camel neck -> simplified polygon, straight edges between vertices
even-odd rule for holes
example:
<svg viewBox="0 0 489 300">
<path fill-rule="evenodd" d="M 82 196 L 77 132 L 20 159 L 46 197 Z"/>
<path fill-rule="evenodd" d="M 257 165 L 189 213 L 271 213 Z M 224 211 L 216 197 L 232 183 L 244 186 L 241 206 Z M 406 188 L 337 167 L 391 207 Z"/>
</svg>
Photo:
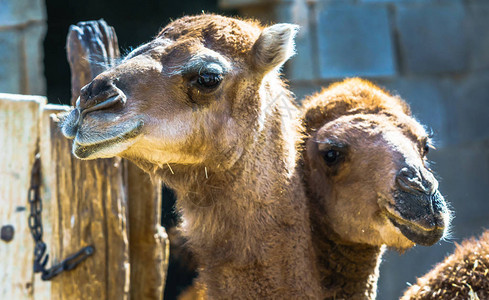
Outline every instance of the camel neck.
<svg viewBox="0 0 489 300">
<path fill-rule="evenodd" d="M 313 223 L 313 234 L 314 246 L 317 254 L 322 282 L 326 294 L 325 299 L 375 299 L 379 272 L 379 267 L 383 251 L 383 247 L 374 246 L 344 242 L 334 231 L 322 222 L 316 219 Z"/>
<path fill-rule="evenodd" d="M 310 219 L 301 178 L 297 175 L 296 166 L 291 165 L 288 155 L 296 155 L 284 137 L 291 137 L 292 133 L 286 132 L 279 115 L 265 121 L 261 130 L 251 137 L 249 146 L 231 170 L 220 171 L 204 165 L 194 166 L 174 166 L 171 174 L 167 169 L 162 176 L 163 181 L 175 189 L 177 194 L 177 205 L 183 216 L 184 222 L 181 227 L 188 238 L 190 246 L 199 261 L 200 271 L 199 278 L 206 286 L 210 298 L 240 299 L 267 298 L 319 298 L 321 291 L 314 250 L 310 234 Z"/>
</svg>

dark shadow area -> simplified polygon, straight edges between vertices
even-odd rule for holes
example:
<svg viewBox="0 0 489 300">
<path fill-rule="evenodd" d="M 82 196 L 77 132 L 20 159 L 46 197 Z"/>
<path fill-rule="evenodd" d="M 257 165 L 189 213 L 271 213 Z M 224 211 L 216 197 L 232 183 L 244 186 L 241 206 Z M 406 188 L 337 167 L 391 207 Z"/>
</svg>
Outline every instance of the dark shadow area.
<svg viewBox="0 0 489 300">
<path fill-rule="evenodd" d="M 192 255 L 185 246 L 185 240 L 178 232 L 177 227 L 180 220 L 180 216 L 175 207 L 176 198 L 172 190 L 166 187 L 163 187 L 163 194 L 162 209 L 161 224 L 166 228 L 170 241 L 170 254 L 167 277 L 164 294 L 164 299 L 174 299 L 192 285 L 193 281 L 197 276 L 195 260 Z"/>
</svg>

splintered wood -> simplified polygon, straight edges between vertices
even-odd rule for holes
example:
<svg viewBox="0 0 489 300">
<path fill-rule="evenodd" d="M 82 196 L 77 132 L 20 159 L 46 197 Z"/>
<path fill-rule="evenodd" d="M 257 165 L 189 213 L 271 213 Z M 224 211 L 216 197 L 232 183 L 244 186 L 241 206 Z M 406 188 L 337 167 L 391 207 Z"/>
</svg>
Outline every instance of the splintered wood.
<svg viewBox="0 0 489 300">
<path fill-rule="evenodd" d="M 169 241 L 166 233 L 164 229 L 160 224 L 161 214 L 161 195 L 162 187 L 160 182 L 152 183 L 148 175 L 132 163 L 128 162 L 128 181 L 130 241 L 131 283 L 131 299 L 135 300 L 140 299 L 162 299 L 163 295 L 169 256 Z"/>
</svg>

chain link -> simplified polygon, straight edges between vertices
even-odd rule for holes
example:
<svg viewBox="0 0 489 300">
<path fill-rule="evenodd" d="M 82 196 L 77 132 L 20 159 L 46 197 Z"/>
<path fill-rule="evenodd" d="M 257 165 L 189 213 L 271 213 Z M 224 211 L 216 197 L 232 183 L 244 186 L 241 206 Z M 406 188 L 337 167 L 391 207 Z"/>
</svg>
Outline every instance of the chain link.
<svg viewBox="0 0 489 300">
<path fill-rule="evenodd" d="M 28 191 L 28 202 L 30 206 L 30 212 L 28 220 L 28 224 L 30 231 L 35 243 L 34 250 L 34 260 L 33 265 L 34 273 L 42 273 L 41 278 L 44 280 L 49 280 L 66 270 L 72 270 L 80 263 L 94 253 L 94 246 L 86 246 L 60 263 L 46 270 L 46 265 L 50 256 L 46 252 L 47 246 L 43 239 L 42 212 L 43 209 L 42 200 L 40 196 L 41 172 L 40 156 L 37 153 L 32 169 L 30 187 Z"/>
</svg>

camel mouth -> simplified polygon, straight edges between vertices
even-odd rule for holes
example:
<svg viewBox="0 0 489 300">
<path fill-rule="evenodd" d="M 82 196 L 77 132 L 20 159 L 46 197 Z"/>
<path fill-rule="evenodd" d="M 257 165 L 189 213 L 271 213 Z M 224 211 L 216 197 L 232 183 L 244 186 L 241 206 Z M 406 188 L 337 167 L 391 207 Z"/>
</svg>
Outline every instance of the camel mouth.
<svg viewBox="0 0 489 300">
<path fill-rule="evenodd" d="M 118 104 L 124 104 L 126 101 L 126 96 L 121 92 L 113 95 L 104 100 L 97 103 L 96 104 L 86 108 L 80 108 L 80 96 L 76 101 L 75 107 L 68 115 L 64 116 L 61 125 L 61 130 L 64 136 L 69 139 L 75 139 L 78 131 L 84 119 L 88 113 L 96 112 L 100 112 L 112 107 Z"/>
<path fill-rule="evenodd" d="M 143 116 L 124 114 L 119 110 L 113 110 L 109 109 L 119 104 L 124 104 L 126 100 L 126 96 L 121 92 L 113 95 L 87 108 L 80 108 L 80 97 L 77 101 L 76 106 L 68 115 L 64 116 L 61 125 L 61 130 L 64 136 L 69 139 L 73 139 L 72 152 L 76 158 L 87 160 L 91 159 L 117 156 L 135 142 L 135 138 L 141 134 L 144 125 Z"/>
<path fill-rule="evenodd" d="M 394 194 L 393 198 L 395 205 L 385 197 L 379 197 L 379 204 L 383 213 L 393 226 L 394 226 L 408 239 L 414 243 L 424 246 L 430 246 L 442 239 L 445 234 L 449 217 L 443 198 L 438 191 L 431 195 L 399 191 Z"/>
<path fill-rule="evenodd" d="M 411 241 L 416 244 L 424 246 L 431 246 L 437 242 L 445 235 L 445 230 L 442 226 L 441 228 L 437 227 L 433 229 L 428 229 L 424 228 L 418 224 L 400 218 L 396 216 L 387 214 L 387 217 L 392 224 L 401 231 L 404 236 Z"/>
<path fill-rule="evenodd" d="M 80 159 L 90 159 L 95 158 L 110 157 L 114 156 L 114 153 L 119 153 L 123 151 L 133 144 L 136 137 L 140 135 L 140 134 L 144 125 L 144 123 L 141 119 L 122 131 L 118 130 L 117 134 L 110 137 L 99 140 L 95 140 L 89 139 L 85 142 L 80 136 L 80 132 L 78 132 L 73 143 L 72 151 L 75 156 Z"/>
</svg>

